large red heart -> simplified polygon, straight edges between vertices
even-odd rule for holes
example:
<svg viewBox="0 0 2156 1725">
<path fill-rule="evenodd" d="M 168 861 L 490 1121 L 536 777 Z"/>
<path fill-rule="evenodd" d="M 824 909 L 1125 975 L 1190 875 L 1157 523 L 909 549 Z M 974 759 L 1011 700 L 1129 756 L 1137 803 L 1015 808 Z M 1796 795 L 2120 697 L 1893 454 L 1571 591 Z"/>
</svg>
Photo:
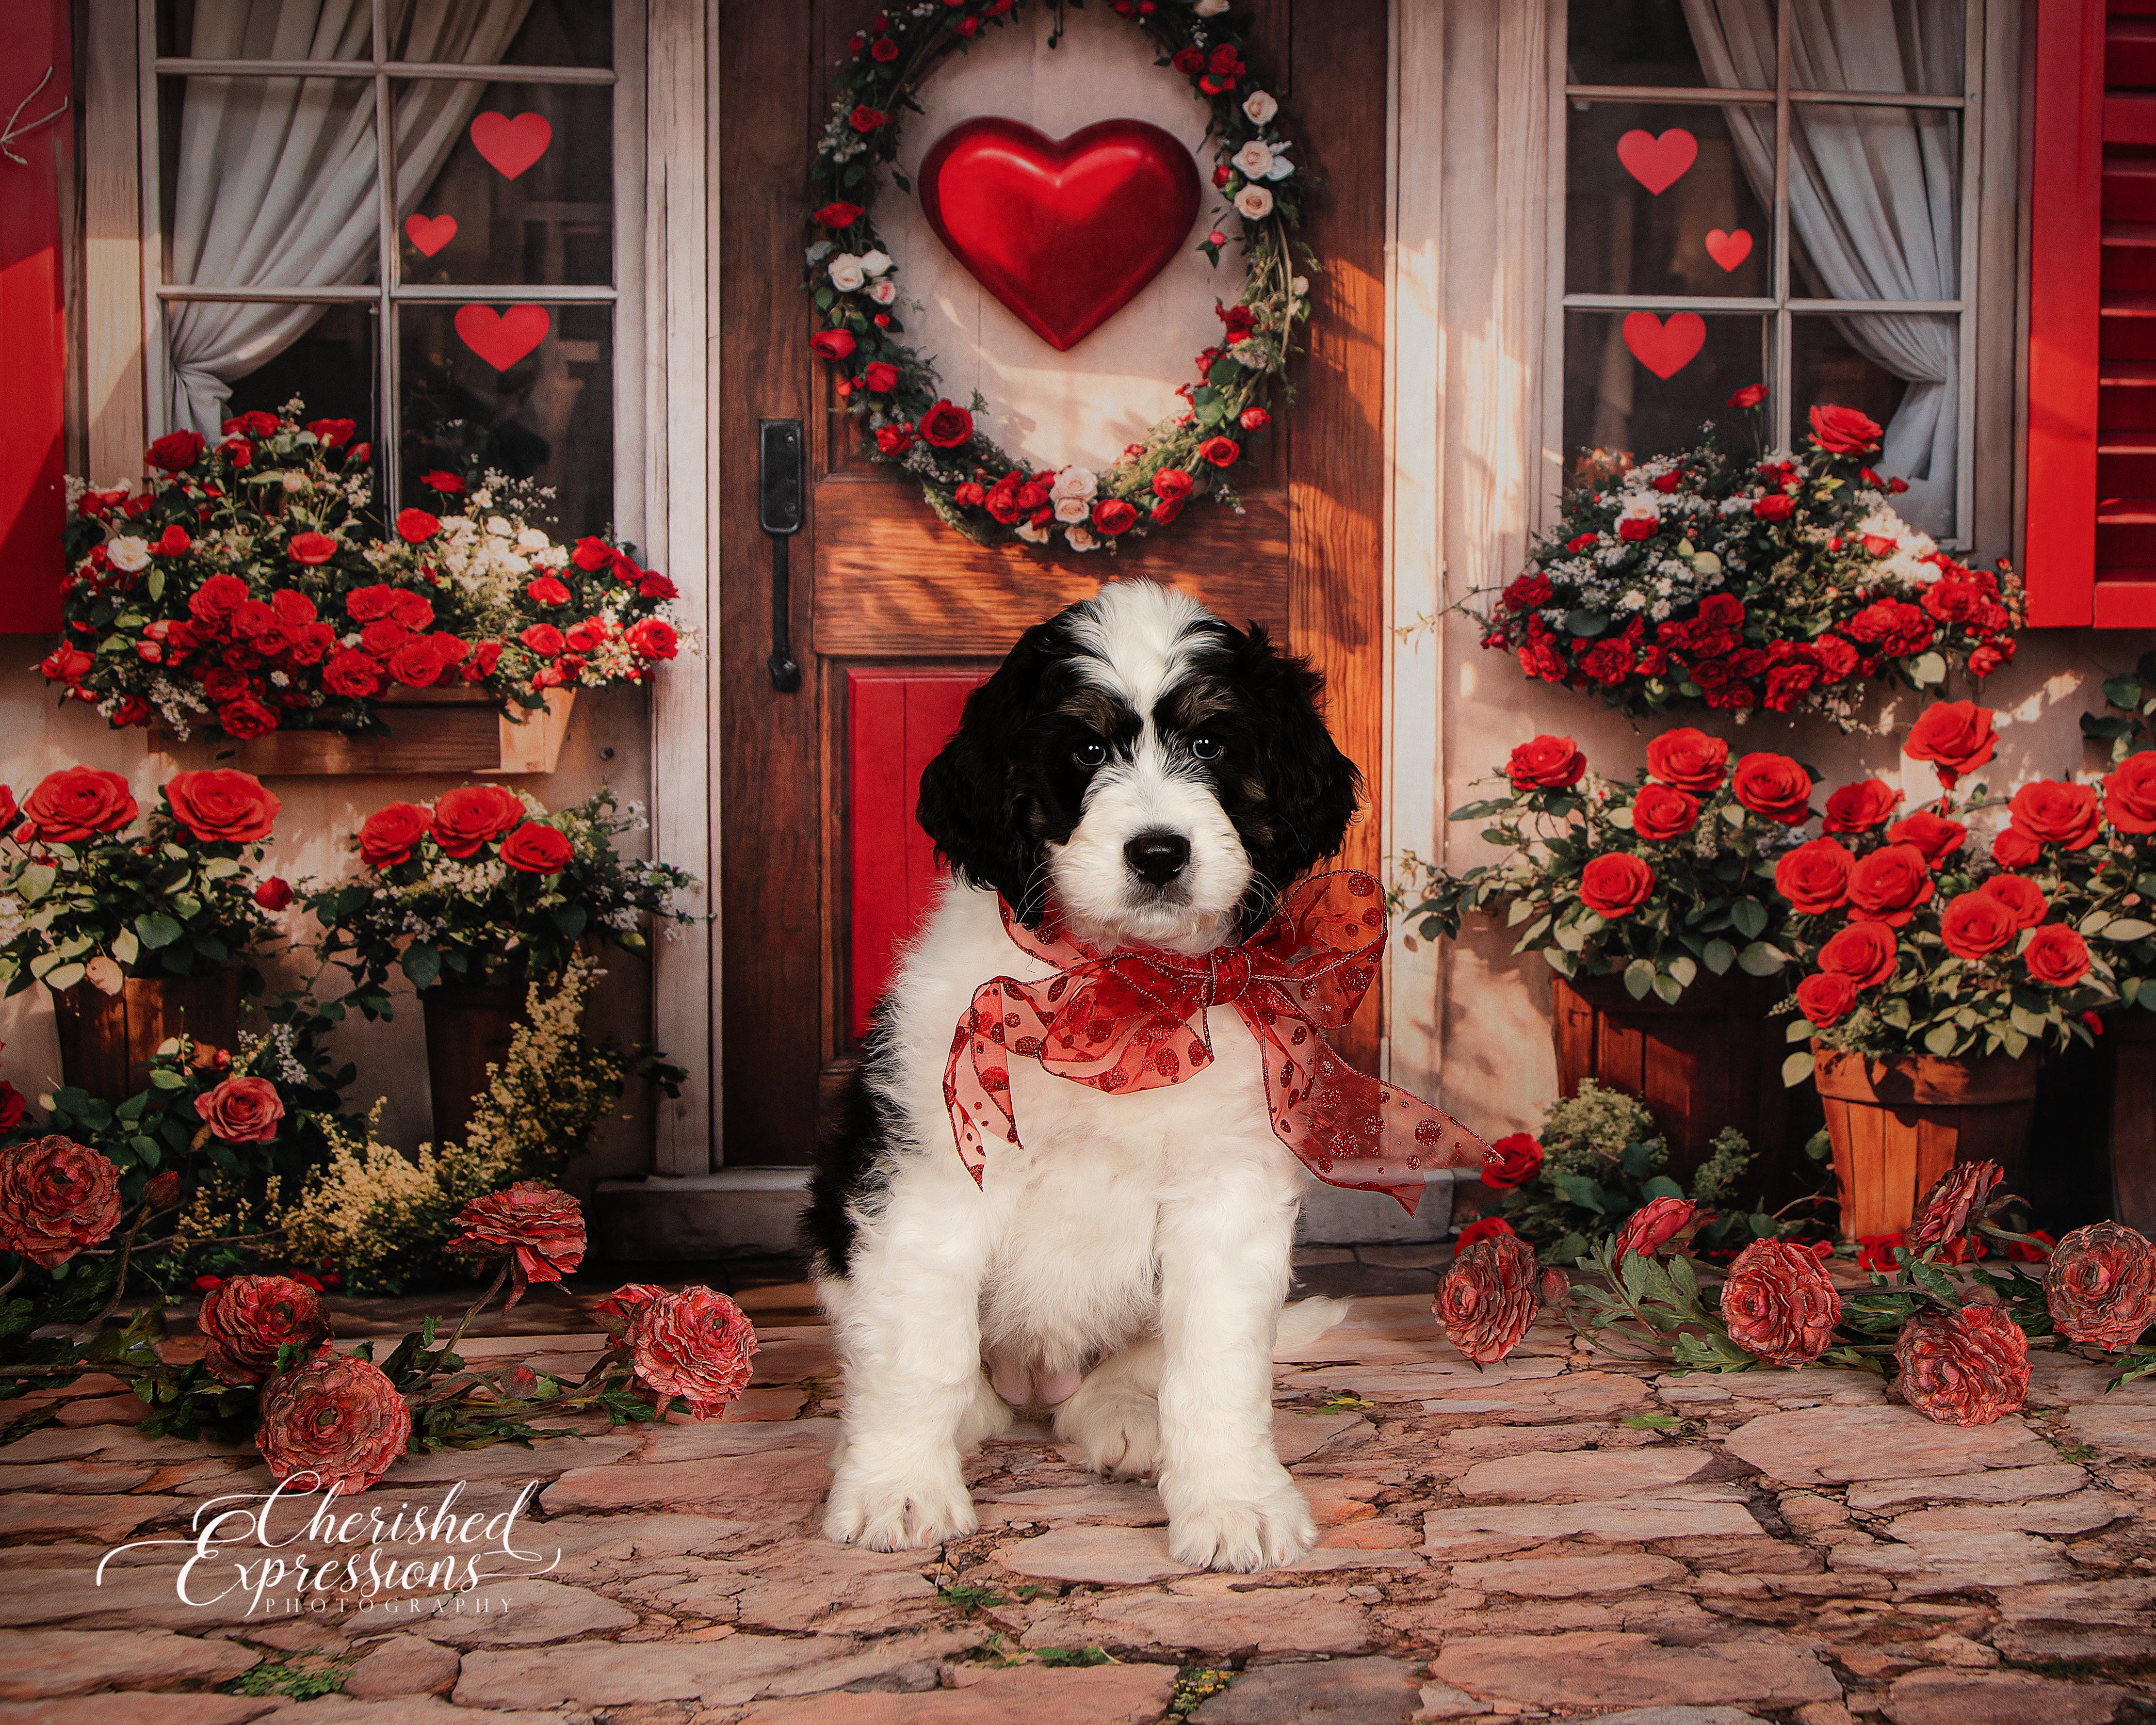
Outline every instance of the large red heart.
<svg viewBox="0 0 2156 1725">
<path fill-rule="evenodd" d="M 1691 169 L 1698 155 L 1698 144 L 1693 134 L 1682 128 L 1671 128 L 1657 136 L 1637 128 L 1622 134 L 1616 146 L 1620 164 L 1651 193 L 1658 195 Z"/>
<path fill-rule="evenodd" d="M 1696 313 L 1681 312 L 1671 315 L 1665 322 L 1647 311 L 1636 311 L 1627 316 L 1622 327 L 1624 341 L 1635 357 L 1657 377 L 1667 379 L 1690 362 L 1702 347 L 1706 336 L 1705 321 Z"/>
<path fill-rule="evenodd" d="M 552 135 L 551 124 L 542 114 L 527 111 L 511 118 L 492 110 L 476 116 L 470 126 L 470 136 L 479 154 L 506 177 L 514 180 L 539 159 L 549 147 Z"/>
<path fill-rule="evenodd" d="M 1167 131 L 1132 119 L 1101 121 L 1058 141 L 1014 120 L 985 116 L 963 122 L 942 136 L 928 151 L 919 172 L 919 193 L 923 213 L 938 237 L 980 284 L 1052 347 L 1067 352 L 1129 302 L 1173 258 L 1188 236 L 1203 196 L 1197 167 L 1189 151 Z"/>
<path fill-rule="evenodd" d="M 453 322 L 458 336 L 479 357 L 498 372 L 506 371 L 531 352 L 550 333 L 551 316 L 544 305 L 531 304 L 516 305 L 498 314 L 492 306 L 473 304 L 459 307 Z"/>
</svg>

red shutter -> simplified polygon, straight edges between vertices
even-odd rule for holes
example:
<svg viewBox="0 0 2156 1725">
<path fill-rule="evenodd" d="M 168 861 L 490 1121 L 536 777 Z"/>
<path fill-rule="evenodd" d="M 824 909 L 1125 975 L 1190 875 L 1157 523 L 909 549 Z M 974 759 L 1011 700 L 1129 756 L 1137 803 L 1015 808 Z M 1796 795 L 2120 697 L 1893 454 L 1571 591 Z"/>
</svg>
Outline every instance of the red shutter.
<svg viewBox="0 0 2156 1725">
<path fill-rule="evenodd" d="M 2156 0 L 2037 0 L 2029 187 L 2031 234 L 2025 563 L 2030 624 L 2043 627 L 2156 627 Z"/>
<path fill-rule="evenodd" d="M 8 147 L 21 163 L 0 156 L 0 336 L 6 355 L 0 365 L 0 633 L 49 633 L 58 629 L 63 558 L 58 537 L 64 523 L 64 354 L 59 198 L 62 167 L 71 145 L 74 117 L 71 112 L 18 137 Z M 41 3 L 0 7 L 0 123 L 27 97 L 17 125 L 50 114 L 72 90 L 68 8 L 64 0 L 41 0 Z M 49 66 L 53 75 L 33 95 Z"/>
</svg>

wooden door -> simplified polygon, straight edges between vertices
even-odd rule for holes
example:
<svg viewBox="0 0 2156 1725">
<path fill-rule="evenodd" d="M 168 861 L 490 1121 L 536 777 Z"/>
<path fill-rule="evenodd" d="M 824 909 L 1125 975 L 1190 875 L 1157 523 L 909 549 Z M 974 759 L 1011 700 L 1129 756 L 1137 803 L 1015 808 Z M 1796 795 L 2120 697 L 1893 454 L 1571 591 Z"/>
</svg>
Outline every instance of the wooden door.
<svg viewBox="0 0 2156 1725">
<path fill-rule="evenodd" d="M 1153 541 L 1128 542 L 1111 561 L 974 547 L 936 521 L 911 485 L 865 459 L 808 350 L 808 305 L 798 290 L 809 150 L 824 121 L 829 72 L 875 8 L 872 0 L 824 0 L 790 6 L 722 0 L 721 10 L 721 576 L 719 644 L 724 1158 L 728 1163 L 801 1163 L 810 1156 L 820 1097 L 848 1056 L 865 985 L 895 935 L 891 881 L 916 902 L 927 888 L 924 842 L 905 837 L 918 769 L 948 732 L 964 689 L 988 672 L 1022 629 L 1120 576 L 1171 582 L 1238 625 L 1257 621 L 1314 660 L 1328 679 L 1330 726 L 1375 793 L 1382 783 L 1383 362 L 1388 24 L 1385 0 L 1256 0 L 1253 46 L 1260 47 L 1308 172 L 1324 182 L 1301 233 L 1322 260 L 1292 408 L 1280 413 L 1256 469 L 1240 475 L 1246 514 L 1198 508 Z M 805 525 L 791 544 L 791 637 L 805 675 L 798 693 L 777 692 L 765 666 L 773 637 L 772 546 L 757 527 L 757 421 L 798 418 L 809 427 L 811 486 Z M 1375 990 L 1342 1042 L 1358 1065 L 1374 1065 L 1380 1006 Z M 1379 872 L 1379 820 L 1369 807 L 1350 832 L 1343 862 Z M 1104 88 L 1097 118 L 1119 116 L 1114 88 Z M 1045 32 L 1038 3 L 1017 28 Z"/>
</svg>

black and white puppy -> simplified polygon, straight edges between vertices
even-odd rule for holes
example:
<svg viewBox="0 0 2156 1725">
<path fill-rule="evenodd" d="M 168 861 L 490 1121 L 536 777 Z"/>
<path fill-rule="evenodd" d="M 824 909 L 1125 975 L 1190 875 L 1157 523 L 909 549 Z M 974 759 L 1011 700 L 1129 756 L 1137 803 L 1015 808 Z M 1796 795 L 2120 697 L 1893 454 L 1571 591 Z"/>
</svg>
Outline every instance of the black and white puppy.
<svg viewBox="0 0 2156 1725">
<path fill-rule="evenodd" d="M 1232 1007 L 1209 1010 L 1215 1063 L 1179 1083 L 1118 1096 L 1013 1060 L 1010 1078 L 1023 1146 L 993 1145 L 978 1188 L 956 1149 L 943 1087 L 954 1030 L 979 986 L 1000 975 L 1038 981 L 1053 970 L 1015 945 L 1001 922 L 998 895 L 1030 925 L 1053 903 L 1067 927 L 1098 950 L 1140 945 L 1199 954 L 1254 932 L 1287 883 L 1338 848 L 1358 802 L 1359 775 L 1326 732 L 1315 672 L 1166 587 L 1130 579 L 1026 631 L 993 678 L 968 699 L 961 729 L 924 774 L 918 815 L 954 875 L 882 1002 L 842 1127 L 821 1149 L 803 1226 L 844 1362 L 846 1399 L 824 1532 L 883 1550 L 929 1545 L 975 1529 L 961 1454 L 1009 1425 L 1014 1405 L 1053 1406 L 1055 1430 L 1102 1473 L 1155 1474 L 1179 1561 L 1235 1571 L 1293 1561 L 1316 1537 L 1306 1501 L 1278 1460 L 1272 1437 L 1271 1359 L 1277 1333 L 1314 1337 L 1344 1308 L 1307 1301 L 1281 1324 L 1304 1169 L 1274 1134 L 1255 1043 Z"/>
</svg>

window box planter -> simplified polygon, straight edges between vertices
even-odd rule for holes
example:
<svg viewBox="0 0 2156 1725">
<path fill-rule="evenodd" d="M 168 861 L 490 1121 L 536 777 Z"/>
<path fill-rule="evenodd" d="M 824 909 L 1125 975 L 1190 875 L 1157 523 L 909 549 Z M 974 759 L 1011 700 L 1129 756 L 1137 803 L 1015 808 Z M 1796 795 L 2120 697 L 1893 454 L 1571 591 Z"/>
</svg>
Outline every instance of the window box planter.
<svg viewBox="0 0 2156 1725">
<path fill-rule="evenodd" d="M 576 696 L 573 688 L 548 691 L 544 709 L 519 711 L 522 721 L 501 711 L 485 690 L 462 687 L 403 691 L 397 699 L 376 702 L 376 712 L 390 726 L 390 736 L 351 736 L 328 730 L 282 730 L 244 742 L 182 741 L 169 728 L 153 731 L 154 744 L 166 753 L 241 768 L 259 777 L 478 773 L 541 776 L 555 772 Z"/>
</svg>

